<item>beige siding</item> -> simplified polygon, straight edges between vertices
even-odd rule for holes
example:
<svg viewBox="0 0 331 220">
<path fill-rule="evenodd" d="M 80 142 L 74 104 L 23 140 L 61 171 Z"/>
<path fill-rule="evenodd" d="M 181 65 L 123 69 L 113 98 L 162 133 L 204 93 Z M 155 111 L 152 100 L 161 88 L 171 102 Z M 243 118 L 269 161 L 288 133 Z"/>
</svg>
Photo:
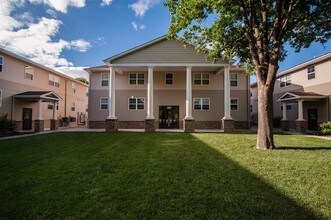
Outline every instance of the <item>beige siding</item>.
<svg viewBox="0 0 331 220">
<path fill-rule="evenodd" d="M 170 63 L 176 64 L 177 63 L 188 63 L 192 64 L 197 63 L 201 63 L 210 64 L 212 61 L 206 61 L 204 54 L 198 53 L 196 52 L 194 47 L 190 45 L 183 47 L 182 44 L 174 40 L 164 40 L 148 46 L 142 49 L 129 54 L 112 61 L 111 63 L 116 64 L 137 63 L 157 63 L 161 64 Z"/>
</svg>

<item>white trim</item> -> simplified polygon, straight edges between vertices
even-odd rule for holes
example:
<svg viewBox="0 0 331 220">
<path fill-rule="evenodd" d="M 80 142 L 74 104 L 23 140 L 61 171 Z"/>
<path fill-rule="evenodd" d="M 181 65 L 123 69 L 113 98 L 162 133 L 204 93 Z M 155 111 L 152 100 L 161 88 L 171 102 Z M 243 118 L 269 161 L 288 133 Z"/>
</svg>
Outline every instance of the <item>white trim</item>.
<svg viewBox="0 0 331 220">
<path fill-rule="evenodd" d="M 100 83 L 101 87 L 108 87 L 109 85 L 109 73 L 101 73 L 101 79 Z M 102 85 L 103 80 L 104 81 L 107 81 L 108 83 L 108 85 Z M 103 75 L 107 75 L 107 80 L 105 79 L 103 79 Z"/>
<path fill-rule="evenodd" d="M 307 66 L 306 71 L 307 80 L 312 80 L 316 78 L 316 70 L 315 65 L 309 65 L 311 66 Z M 313 67 L 314 69 L 314 71 L 309 73 L 308 70 L 309 68 Z M 309 79 L 309 75 L 314 75 L 314 78 Z"/>
<path fill-rule="evenodd" d="M 74 82 L 72 82 L 72 89 L 71 87 L 72 93 L 76 93 L 77 87 L 76 88 L 76 83 Z"/>
<path fill-rule="evenodd" d="M 2 56 L 0 54 L 0 57 L 2 57 L 2 63 L 0 65 L 2 65 L 2 70 L 0 72 L 4 72 L 4 56 Z M 1 49 L 1 48 L 0 47 L 0 49 Z"/>
<path fill-rule="evenodd" d="M 231 65 L 226 63 L 224 64 L 215 64 L 197 63 L 130 63 L 132 64 L 128 63 L 124 64 L 120 63 L 122 64 L 109 64 L 110 67 L 146 67 L 150 66 L 159 67 L 188 67 L 186 66 L 195 67 L 224 67 L 229 66 Z"/>
<path fill-rule="evenodd" d="M 108 104 L 109 102 L 109 98 L 107 97 L 100 97 L 99 102 L 99 110 L 104 111 L 104 110 L 108 110 L 109 106 Z M 107 99 L 107 102 L 104 104 L 108 107 L 106 109 L 102 109 L 101 106 L 102 105 L 101 102 L 102 99 Z"/>
<path fill-rule="evenodd" d="M 238 111 L 239 109 L 239 98 L 235 97 L 231 97 L 230 100 L 230 111 Z M 231 105 L 232 107 L 232 102 L 231 104 L 232 99 L 236 99 L 237 100 L 237 104 L 235 105 L 237 105 L 237 109 L 236 110 L 232 110 Z"/>
<path fill-rule="evenodd" d="M 25 65 L 24 68 L 24 79 L 30 80 L 33 81 L 34 79 L 34 74 L 35 72 L 34 69 L 35 71 L 34 67 L 27 65 Z M 30 68 L 34 71 L 32 73 L 28 73 L 26 70 L 26 68 Z M 28 78 L 26 78 L 26 74 L 32 75 L 32 79 Z"/>
<path fill-rule="evenodd" d="M 129 97 L 128 100 L 128 110 L 145 110 L 145 97 Z M 130 99 L 136 99 L 136 109 L 131 109 L 129 108 L 130 104 Z M 142 109 L 138 109 L 138 99 L 143 99 L 144 104 L 144 108 Z"/>
<path fill-rule="evenodd" d="M 210 111 L 211 109 L 211 104 L 210 97 L 194 97 L 193 100 L 193 104 L 192 102 L 193 106 L 193 110 L 196 111 Z M 201 109 L 196 109 L 194 108 L 195 104 L 194 103 L 195 99 L 200 99 L 201 101 Z M 208 104 L 209 108 L 207 109 L 203 109 L 203 99 L 208 99 L 209 101 L 209 106 Z"/>
<path fill-rule="evenodd" d="M 230 87 L 238 87 L 239 83 L 238 78 L 238 74 L 236 73 L 230 73 Z M 236 80 L 232 80 L 232 76 L 231 78 L 232 75 L 236 75 Z M 234 86 L 231 85 L 232 81 L 235 81 L 236 83 L 236 85 Z"/>
<path fill-rule="evenodd" d="M 70 110 L 75 112 L 76 110 L 76 103 L 72 101 L 70 106 Z M 74 107 L 74 110 L 71 109 Z"/>
<path fill-rule="evenodd" d="M 210 86 L 211 84 L 211 80 L 210 73 L 206 73 L 205 71 L 205 73 L 201 72 L 202 73 L 193 73 L 193 85 L 196 86 Z M 203 74 L 208 74 L 208 84 L 203 84 Z M 195 84 L 195 75 L 201 75 L 201 76 L 200 78 L 201 82 L 200 84 Z"/>
<path fill-rule="evenodd" d="M 292 106 L 293 108 L 292 102 L 282 102 L 280 106 L 281 108 L 280 107 L 281 111 L 283 111 L 283 107 L 282 103 L 286 103 L 286 111 L 292 111 L 293 110 Z M 287 109 L 287 105 L 291 106 L 291 108 L 289 110 Z"/>
<path fill-rule="evenodd" d="M 131 86 L 144 86 L 145 84 L 145 72 L 137 72 L 135 73 L 128 73 L 128 85 Z M 143 74 L 144 76 L 144 83 L 142 84 L 138 84 L 138 76 L 139 74 Z M 135 84 L 131 84 L 130 81 L 130 76 L 131 74 L 135 74 L 136 76 L 136 83 Z"/>
<path fill-rule="evenodd" d="M 2 99 L 3 95 L 3 91 L 1 89 L 0 92 L 0 107 L 2 107 L 2 103 L 3 97 Z"/>
</svg>

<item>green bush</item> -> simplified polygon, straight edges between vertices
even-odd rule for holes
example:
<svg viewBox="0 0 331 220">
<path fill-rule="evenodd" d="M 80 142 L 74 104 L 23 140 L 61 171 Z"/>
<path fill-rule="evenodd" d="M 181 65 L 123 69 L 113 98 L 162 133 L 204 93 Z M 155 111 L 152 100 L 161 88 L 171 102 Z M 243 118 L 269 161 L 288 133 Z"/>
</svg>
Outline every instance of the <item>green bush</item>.
<svg viewBox="0 0 331 220">
<path fill-rule="evenodd" d="M 331 121 L 327 122 L 325 122 L 320 124 L 320 130 L 323 134 L 327 134 L 331 135 Z"/>
<path fill-rule="evenodd" d="M 12 121 L 9 119 L 8 118 L 8 114 L 4 114 L 0 116 L 0 132 L 14 131 L 16 128 L 16 124 Z"/>
</svg>

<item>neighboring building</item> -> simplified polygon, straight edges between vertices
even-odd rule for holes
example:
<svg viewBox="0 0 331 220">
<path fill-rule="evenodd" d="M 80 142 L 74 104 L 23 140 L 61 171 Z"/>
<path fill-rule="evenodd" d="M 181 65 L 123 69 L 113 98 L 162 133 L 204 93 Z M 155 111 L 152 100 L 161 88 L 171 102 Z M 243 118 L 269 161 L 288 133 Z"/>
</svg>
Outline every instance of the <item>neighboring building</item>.
<svg viewBox="0 0 331 220">
<path fill-rule="evenodd" d="M 231 65 L 232 60 L 224 61 L 220 60 L 214 64 L 206 60 L 204 55 L 196 52 L 193 46 L 189 45 L 183 46 L 179 42 L 162 37 L 104 60 L 107 65 L 85 69 L 90 75 L 89 124 L 89 128 L 105 128 L 110 131 L 120 128 L 126 129 L 137 128 L 152 132 L 156 129 L 183 129 L 189 133 L 195 129 L 222 129 L 226 131 L 235 128 L 248 128 L 250 115 L 249 108 L 249 77 L 245 74 L 245 70 Z M 224 82 L 224 75 L 228 78 Z"/>
<path fill-rule="evenodd" d="M 75 126 L 79 123 L 84 123 L 88 101 L 87 93 L 88 85 L 74 79 L 51 69 L 0 48 L 0 114 L 7 114 L 10 119 L 16 122 L 17 126 L 17 130 L 30 130 L 41 131 L 45 128 L 57 129 L 60 120 L 60 126 Z"/>
<path fill-rule="evenodd" d="M 318 130 L 318 126 L 320 122 L 330 121 L 331 116 L 331 112 L 330 108 L 331 104 L 331 52 L 310 60 L 277 74 L 277 78 L 274 89 L 274 118 L 282 118 L 282 129 L 286 130 L 291 129 L 295 129 L 300 132 L 304 132 L 308 129 L 314 131 Z M 257 115 L 257 83 L 253 83 L 251 86 L 251 91 L 252 95 L 251 99 L 252 107 L 252 116 Z"/>
</svg>

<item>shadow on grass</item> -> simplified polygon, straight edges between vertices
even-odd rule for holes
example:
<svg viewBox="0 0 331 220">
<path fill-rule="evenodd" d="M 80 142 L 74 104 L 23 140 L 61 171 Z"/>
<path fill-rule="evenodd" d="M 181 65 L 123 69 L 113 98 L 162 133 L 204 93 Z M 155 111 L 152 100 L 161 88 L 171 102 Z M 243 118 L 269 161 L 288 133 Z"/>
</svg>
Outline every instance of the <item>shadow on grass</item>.
<svg viewBox="0 0 331 220">
<path fill-rule="evenodd" d="M 217 151 L 202 141 L 189 134 L 164 133 L 152 134 L 128 133 L 117 133 L 111 134 L 101 133 L 67 134 L 66 133 L 31 137 L 30 142 L 26 138 L 24 147 L 20 146 L 21 142 L 13 140 L 7 144 L 8 149 L 2 150 L 0 196 L 1 218 L 103 218 L 126 219 L 314 219 L 318 218 L 312 211 L 300 205 L 246 169 Z"/>
<path fill-rule="evenodd" d="M 276 147 L 276 150 L 305 150 L 309 151 L 324 150 L 331 150 L 331 147 L 297 147 L 293 146 L 295 147 L 279 146 L 281 147 Z"/>
</svg>

